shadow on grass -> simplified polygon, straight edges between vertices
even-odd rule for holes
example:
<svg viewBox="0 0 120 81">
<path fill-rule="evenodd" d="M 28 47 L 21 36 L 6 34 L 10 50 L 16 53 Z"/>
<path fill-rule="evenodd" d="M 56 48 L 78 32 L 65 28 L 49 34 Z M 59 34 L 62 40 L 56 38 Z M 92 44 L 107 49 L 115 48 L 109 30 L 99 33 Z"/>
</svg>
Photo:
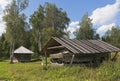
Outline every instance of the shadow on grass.
<svg viewBox="0 0 120 81">
<path fill-rule="evenodd" d="M 41 61 L 43 60 L 39 59 L 33 59 L 30 61 L 20 61 L 20 63 L 28 63 Z"/>
<path fill-rule="evenodd" d="M 9 60 L 7 59 L 0 59 L 0 62 L 7 62 Z"/>
<path fill-rule="evenodd" d="M 33 62 L 42 61 L 41 59 L 33 59 L 29 62 Z"/>
</svg>

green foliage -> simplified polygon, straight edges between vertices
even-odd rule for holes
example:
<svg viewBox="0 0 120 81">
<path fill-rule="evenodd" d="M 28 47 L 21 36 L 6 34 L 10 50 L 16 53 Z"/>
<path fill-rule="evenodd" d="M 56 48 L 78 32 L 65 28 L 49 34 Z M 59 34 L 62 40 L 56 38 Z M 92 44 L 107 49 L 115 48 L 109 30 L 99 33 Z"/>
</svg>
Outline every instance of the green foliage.
<svg viewBox="0 0 120 81">
<path fill-rule="evenodd" d="M 36 62 L 26 63 L 16 63 L 12 65 L 8 64 L 7 60 L 6 62 L 0 62 L 0 80 L 4 80 L 9 81 L 7 80 L 16 81 L 119 81 L 120 79 L 120 66 L 119 64 L 120 58 L 115 62 L 110 62 L 112 61 L 105 62 L 99 67 L 95 68 L 87 67 L 74 66 L 70 67 L 71 66 L 66 66 L 58 67 L 48 66 L 48 69 L 47 70 L 43 70 L 43 68 L 40 63 L 41 63 L 40 61 Z"/>
<path fill-rule="evenodd" d="M 75 38 L 79 40 L 84 39 L 98 39 L 99 37 L 99 35 L 95 33 L 94 29 L 92 27 L 92 21 L 91 23 L 92 19 L 89 18 L 87 13 L 85 14 L 84 15 L 81 20 L 81 22 L 79 24 L 80 28 L 74 32 L 74 35 L 77 37 Z"/>
<path fill-rule="evenodd" d="M 0 60 L 4 60 L 4 58 L 8 58 L 9 56 L 9 45 L 7 41 L 5 39 L 5 34 L 1 34 L 3 35 L 0 37 Z"/>
<path fill-rule="evenodd" d="M 57 6 L 55 4 L 47 3 L 45 5 L 45 29 L 43 31 L 44 38 L 43 39 L 44 43 L 43 41 L 44 46 L 49 39 L 50 38 L 53 36 L 56 37 L 64 37 L 68 35 L 66 31 L 65 31 L 68 25 L 70 20 L 67 16 L 67 13 L 65 11 L 64 12 L 62 8 L 57 8 Z M 49 32 L 46 32 L 47 31 Z"/>
<path fill-rule="evenodd" d="M 32 34 L 34 41 L 33 47 L 34 45 L 34 47 L 38 48 L 35 50 L 38 50 L 39 53 L 41 50 L 42 45 L 42 41 L 41 43 L 43 36 L 42 38 L 43 34 L 42 36 L 42 31 L 45 26 L 44 25 L 44 14 L 43 7 L 40 5 L 37 11 L 36 11 L 31 15 L 30 20 L 29 20 L 32 26 Z M 36 46 L 37 46 L 38 47 L 36 47 Z"/>
<path fill-rule="evenodd" d="M 28 6 L 28 0 L 21 0 L 23 1 L 19 0 L 12 0 L 11 4 L 10 4 L 5 8 L 4 13 L 3 19 L 6 23 L 6 32 L 5 36 L 6 34 L 6 39 L 10 45 L 10 59 L 11 59 L 10 63 L 13 63 L 13 53 L 15 48 L 21 45 L 25 45 L 25 40 L 26 36 L 25 38 L 26 33 L 25 30 L 26 30 L 28 26 L 26 25 L 28 25 L 26 21 L 25 22 L 26 17 L 24 13 L 20 13 Z"/>
<path fill-rule="evenodd" d="M 120 27 L 118 26 L 116 27 L 112 27 L 112 29 L 107 31 L 103 37 L 102 36 L 102 40 L 107 42 L 111 44 L 120 48 Z"/>
<path fill-rule="evenodd" d="M 2 42 L 4 41 L 0 41 L 1 48 L 0 53 L 1 51 L 1 58 L 3 55 L 3 51 L 6 53 L 4 55 L 9 52 L 10 54 L 8 55 L 12 55 L 12 54 L 14 50 L 15 49 L 22 45 L 30 49 L 36 53 L 38 55 L 43 47 L 52 36 L 61 37 L 68 37 L 68 32 L 67 34 L 66 29 L 68 25 L 70 20 L 67 16 L 67 13 L 61 8 L 57 8 L 57 6 L 55 4 L 47 3 L 43 6 L 41 4 L 38 9 L 31 15 L 29 21 L 31 26 L 31 30 L 29 26 L 29 25 L 26 21 L 26 17 L 23 11 L 28 5 L 28 1 L 30 0 L 12 0 L 12 2 L 5 8 L 4 13 L 3 19 L 6 23 L 6 33 L 4 35 L 5 39 L 5 43 Z M 3 50 L 1 49 L 4 48 L 3 44 L 5 44 L 7 43 L 10 45 L 5 45 L 5 51 Z"/>
<path fill-rule="evenodd" d="M 20 45 L 24 45 L 25 44 L 24 39 L 25 41 L 25 29 L 27 29 L 28 25 L 27 27 L 27 22 L 25 21 L 26 17 L 24 13 L 21 13 L 21 11 L 25 9 L 27 7 L 28 3 L 27 4 L 28 0 L 22 0 L 24 1 L 18 0 L 13 0 L 10 5 L 8 5 L 4 11 L 4 14 L 3 19 L 6 23 L 6 35 L 5 33 L 6 37 L 6 40 L 10 43 L 14 43 L 16 47 Z"/>
<path fill-rule="evenodd" d="M 32 26 L 32 34 L 34 43 L 33 44 L 32 48 L 35 47 L 36 47 L 35 50 L 39 50 L 39 53 L 42 50 L 40 50 L 47 42 L 52 36 L 61 37 L 67 36 L 68 35 L 66 31 L 65 31 L 70 20 L 67 16 L 67 13 L 60 8 L 56 8 L 58 7 L 54 4 L 48 3 L 46 3 L 45 6 L 40 5 L 38 9 L 32 14 L 30 18 L 30 22 Z"/>
<path fill-rule="evenodd" d="M 66 32 L 64 31 L 67 27 L 67 25 L 68 25 L 70 20 L 67 16 L 67 13 L 65 11 L 64 12 L 62 8 L 56 8 L 58 7 L 54 4 L 48 3 L 44 4 L 46 5 L 45 8 L 45 13 L 46 11 L 45 16 L 45 20 L 47 27 L 52 27 L 53 31 L 57 31 L 59 36 L 61 33 L 62 36 L 66 34 Z"/>
</svg>

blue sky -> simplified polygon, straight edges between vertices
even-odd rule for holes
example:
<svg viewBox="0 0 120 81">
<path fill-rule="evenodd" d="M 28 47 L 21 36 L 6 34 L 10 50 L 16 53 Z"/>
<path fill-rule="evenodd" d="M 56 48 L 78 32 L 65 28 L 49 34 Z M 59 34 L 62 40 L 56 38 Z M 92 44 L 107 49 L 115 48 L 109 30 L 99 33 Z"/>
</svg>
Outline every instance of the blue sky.
<svg viewBox="0 0 120 81">
<path fill-rule="evenodd" d="M 68 16 L 71 20 L 72 21 L 76 21 L 80 20 L 84 13 L 88 12 L 90 16 L 91 13 L 93 13 L 91 12 L 97 8 L 104 6 L 108 4 L 112 4 L 116 1 L 114 0 L 91 0 L 93 1 L 87 0 L 74 0 L 76 1 L 70 0 L 40 0 L 34 1 L 36 0 L 30 0 L 29 5 L 27 9 L 25 11 L 28 15 L 28 16 L 32 14 L 38 7 L 39 3 L 40 4 L 44 5 L 45 2 L 55 3 L 56 4 L 58 8 L 63 8 L 63 10 L 65 10 L 67 12 Z"/>
<path fill-rule="evenodd" d="M 78 24 L 81 19 L 82 15 L 83 16 L 87 11 L 89 15 L 89 17 L 93 19 L 92 24 L 93 22 L 93 27 L 97 30 L 97 34 L 98 33 L 101 35 L 105 34 L 103 33 L 105 32 L 109 29 L 111 29 L 111 27 L 115 25 L 119 25 L 120 17 L 120 0 L 74 0 L 76 1 L 70 0 L 29 0 L 29 5 L 24 12 L 27 15 L 28 19 L 30 15 L 33 14 L 34 11 L 37 10 L 37 9 L 40 4 L 44 5 L 45 2 L 55 3 L 58 8 L 62 8 L 67 12 L 68 16 L 69 17 L 71 21 L 69 26 L 67 30 L 71 32 L 71 38 L 73 37 L 72 33 L 77 29 L 79 28 Z M 10 3 L 10 0 L 9 1 L 7 0 L 0 0 L 0 35 L 3 32 L 5 32 L 5 27 L 4 23 L 5 24 L 1 19 L 2 15 L 3 17 L 3 13 L 2 11 L 6 5 Z"/>
</svg>

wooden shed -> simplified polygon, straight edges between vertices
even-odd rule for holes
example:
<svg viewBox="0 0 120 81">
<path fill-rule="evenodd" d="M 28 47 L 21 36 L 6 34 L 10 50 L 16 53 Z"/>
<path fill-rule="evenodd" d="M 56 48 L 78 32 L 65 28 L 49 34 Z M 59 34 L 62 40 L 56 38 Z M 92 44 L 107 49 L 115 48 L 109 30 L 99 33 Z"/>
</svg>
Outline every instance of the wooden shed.
<svg viewBox="0 0 120 81">
<path fill-rule="evenodd" d="M 14 58 L 18 60 L 18 62 L 29 62 L 31 59 L 31 55 L 33 52 L 26 48 L 22 46 L 20 47 L 14 51 Z"/>
<path fill-rule="evenodd" d="M 76 64 L 87 64 L 91 63 L 96 65 L 97 64 L 103 63 L 101 62 L 104 60 L 108 60 L 110 56 L 111 51 L 112 52 L 115 52 L 115 57 L 117 54 L 120 50 L 120 49 L 107 43 L 100 40 L 81 40 L 79 41 L 75 39 L 66 39 L 62 38 L 52 37 L 45 46 L 42 51 L 46 58 L 49 56 L 51 61 L 51 64 L 65 64 L 63 65 L 71 64 L 69 65 Z M 47 63 L 47 58 L 46 60 L 46 65 Z"/>
</svg>

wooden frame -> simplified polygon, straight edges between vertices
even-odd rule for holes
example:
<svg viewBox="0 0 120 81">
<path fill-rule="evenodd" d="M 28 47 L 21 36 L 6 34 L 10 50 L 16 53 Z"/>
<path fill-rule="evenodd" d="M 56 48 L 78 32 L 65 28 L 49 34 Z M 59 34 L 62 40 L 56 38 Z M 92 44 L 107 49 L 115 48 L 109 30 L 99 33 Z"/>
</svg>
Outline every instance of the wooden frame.
<svg viewBox="0 0 120 81">
<path fill-rule="evenodd" d="M 65 47 L 63 46 L 56 46 L 52 47 L 48 47 L 47 49 L 49 50 L 52 49 L 63 48 Z"/>
</svg>

